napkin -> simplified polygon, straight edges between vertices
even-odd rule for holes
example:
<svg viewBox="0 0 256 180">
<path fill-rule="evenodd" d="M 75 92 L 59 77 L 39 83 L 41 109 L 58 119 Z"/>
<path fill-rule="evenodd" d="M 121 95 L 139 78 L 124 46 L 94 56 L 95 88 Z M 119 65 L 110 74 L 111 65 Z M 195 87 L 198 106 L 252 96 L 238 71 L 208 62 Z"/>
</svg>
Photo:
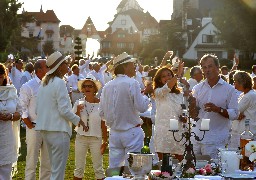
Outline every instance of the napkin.
<svg viewBox="0 0 256 180">
<path fill-rule="evenodd" d="M 195 178 L 200 179 L 214 180 L 221 180 L 222 177 L 220 176 L 207 176 L 199 175 L 195 175 Z"/>
</svg>

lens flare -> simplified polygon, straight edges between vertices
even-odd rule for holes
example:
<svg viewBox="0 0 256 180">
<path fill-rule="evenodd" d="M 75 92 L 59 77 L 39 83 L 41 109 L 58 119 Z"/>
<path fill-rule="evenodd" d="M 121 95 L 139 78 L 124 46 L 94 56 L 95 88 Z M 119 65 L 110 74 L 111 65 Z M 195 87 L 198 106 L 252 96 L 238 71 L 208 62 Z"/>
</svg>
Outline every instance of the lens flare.
<svg viewBox="0 0 256 180">
<path fill-rule="evenodd" d="M 86 54 L 88 54 L 92 55 L 94 52 L 95 57 L 96 57 L 98 53 L 100 48 L 100 44 L 96 39 L 88 38 L 86 44 Z"/>
<path fill-rule="evenodd" d="M 244 3 L 249 7 L 252 9 L 256 10 L 256 1 L 254 0 L 243 0 L 243 4 Z"/>
</svg>

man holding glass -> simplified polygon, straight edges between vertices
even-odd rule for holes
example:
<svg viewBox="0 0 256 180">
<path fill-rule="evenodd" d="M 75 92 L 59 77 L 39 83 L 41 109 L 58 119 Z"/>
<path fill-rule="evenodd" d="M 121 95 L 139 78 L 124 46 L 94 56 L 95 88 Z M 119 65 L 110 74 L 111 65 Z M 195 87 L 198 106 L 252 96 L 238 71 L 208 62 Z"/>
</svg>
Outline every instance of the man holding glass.
<svg viewBox="0 0 256 180">
<path fill-rule="evenodd" d="M 235 88 L 223 80 L 219 75 L 219 61 L 217 56 L 210 54 L 206 54 L 201 58 L 200 62 L 204 75 L 206 79 L 202 82 L 194 87 L 192 91 L 193 97 L 190 98 L 190 114 L 194 119 L 198 114 L 199 121 L 196 122 L 196 127 L 194 127 L 194 132 L 201 138 L 204 132 L 200 131 L 202 119 L 210 119 L 210 130 L 206 132 L 203 140 L 199 142 L 200 141 L 193 140 L 195 154 L 209 155 L 213 158 L 217 158 L 218 148 L 224 148 L 229 140 L 230 120 L 235 120 L 238 115 L 238 97 Z"/>
</svg>

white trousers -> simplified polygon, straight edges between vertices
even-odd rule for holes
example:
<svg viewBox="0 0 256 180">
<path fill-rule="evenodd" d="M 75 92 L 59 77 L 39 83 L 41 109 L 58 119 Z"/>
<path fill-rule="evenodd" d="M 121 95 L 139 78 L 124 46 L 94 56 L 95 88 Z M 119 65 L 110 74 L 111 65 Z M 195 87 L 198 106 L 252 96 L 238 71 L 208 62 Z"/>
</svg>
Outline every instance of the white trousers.
<svg viewBox="0 0 256 180">
<path fill-rule="evenodd" d="M 103 157 L 101 154 L 100 150 L 102 142 L 102 138 L 95 137 L 91 136 L 83 136 L 78 134 L 76 135 L 75 146 L 75 165 L 74 176 L 79 178 L 83 178 L 84 174 L 84 170 L 86 165 L 86 156 L 89 149 L 90 149 L 91 154 L 92 158 L 93 166 L 95 174 L 95 178 L 97 179 L 101 179 L 105 177 L 103 166 Z"/>
<path fill-rule="evenodd" d="M 12 180 L 11 174 L 12 170 L 12 164 L 8 164 L 6 165 L 0 165 L 0 180 Z"/>
<path fill-rule="evenodd" d="M 26 134 L 27 154 L 26 159 L 25 178 L 27 180 L 36 180 L 36 170 L 39 154 L 40 152 L 40 160 L 39 179 L 42 180 L 48 180 L 50 179 L 51 171 L 50 161 L 46 143 L 44 142 L 40 132 L 33 130 L 35 129 L 30 129 L 26 126 Z"/>
<path fill-rule="evenodd" d="M 67 132 L 55 131 L 40 131 L 41 134 L 43 138 L 43 141 L 46 142 L 50 160 L 51 166 L 51 175 L 50 180 L 64 180 L 65 173 L 65 169 L 69 153 L 70 143 L 70 137 L 68 133 Z"/>
<path fill-rule="evenodd" d="M 125 131 L 118 131 L 110 129 L 109 138 L 109 168 L 112 168 L 124 166 L 128 166 L 128 160 L 127 162 L 128 157 L 127 153 L 130 152 L 140 152 L 142 147 L 143 147 L 144 136 L 145 136 L 144 132 L 141 127 L 135 127 Z"/>
</svg>

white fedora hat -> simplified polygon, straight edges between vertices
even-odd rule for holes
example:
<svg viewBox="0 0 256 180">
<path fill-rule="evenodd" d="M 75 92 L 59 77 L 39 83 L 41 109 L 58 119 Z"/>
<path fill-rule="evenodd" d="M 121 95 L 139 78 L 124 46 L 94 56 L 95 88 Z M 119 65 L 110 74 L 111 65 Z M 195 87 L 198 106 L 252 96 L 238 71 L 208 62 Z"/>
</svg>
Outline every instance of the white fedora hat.
<svg viewBox="0 0 256 180">
<path fill-rule="evenodd" d="M 47 58 L 46 63 L 47 67 L 51 69 L 46 73 L 46 75 L 53 74 L 51 73 L 55 72 L 62 62 L 69 58 L 68 56 L 65 56 L 60 53 L 60 52 L 57 51 L 53 53 Z"/>
<path fill-rule="evenodd" d="M 92 74 L 88 74 L 86 78 L 78 81 L 78 89 L 81 93 L 82 87 L 82 85 L 84 81 L 90 81 L 94 82 L 95 86 L 96 84 L 97 90 L 100 90 L 101 86 L 102 88 L 102 83 L 101 85 L 100 81 L 96 80 L 96 79 Z"/>
<path fill-rule="evenodd" d="M 113 61 L 113 69 L 114 69 L 119 65 L 130 62 L 132 62 L 136 61 L 136 58 L 133 58 L 129 56 L 126 52 L 123 52 L 123 53 L 117 56 Z"/>
</svg>

